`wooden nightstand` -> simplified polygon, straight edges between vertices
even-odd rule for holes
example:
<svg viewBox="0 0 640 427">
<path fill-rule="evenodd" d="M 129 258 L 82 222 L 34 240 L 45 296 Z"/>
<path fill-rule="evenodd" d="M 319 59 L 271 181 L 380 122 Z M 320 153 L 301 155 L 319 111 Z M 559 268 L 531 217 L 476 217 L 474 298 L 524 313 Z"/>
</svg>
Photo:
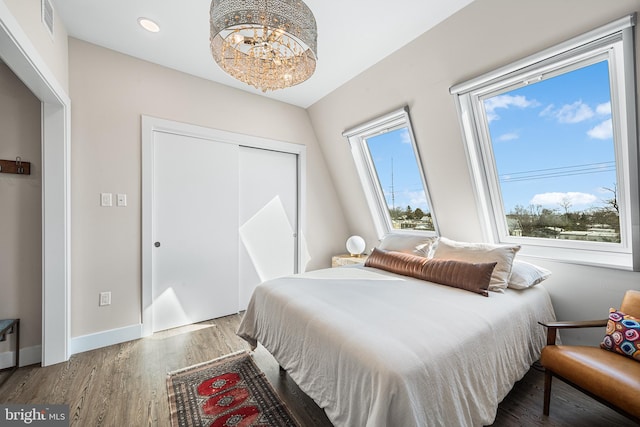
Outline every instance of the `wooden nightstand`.
<svg viewBox="0 0 640 427">
<path fill-rule="evenodd" d="M 349 254 L 341 254 L 332 257 L 332 262 L 331 266 L 334 267 L 357 264 L 364 264 L 368 256 L 364 254 L 359 256 L 353 256 Z"/>
</svg>

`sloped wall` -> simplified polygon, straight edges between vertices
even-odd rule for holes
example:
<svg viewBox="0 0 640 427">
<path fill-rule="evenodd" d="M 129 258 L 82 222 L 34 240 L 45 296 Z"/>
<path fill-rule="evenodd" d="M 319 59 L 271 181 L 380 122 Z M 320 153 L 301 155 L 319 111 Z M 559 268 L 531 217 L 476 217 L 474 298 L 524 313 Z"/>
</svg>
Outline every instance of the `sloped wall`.
<svg viewBox="0 0 640 427">
<path fill-rule="evenodd" d="M 347 142 L 340 134 L 346 129 L 407 104 L 410 108 L 413 125 L 431 195 L 434 210 L 442 235 L 458 240 L 480 241 L 482 237 L 473 190 L 453 97 L 448 93 L 451 86 L 515 61 L 634 12 L 640 11 L 640 3 L 636 0 L 605 2 L 597 0 L 540 0 L 536 1 L 476 0 L 450 18 L 383 60 L 313 105 L 308 110 L 344 208 L 350 232 L 365 236 L 368 248 L 378 242 Z M 618 305 L 626 288 L 640 289 L 640 273 L 559 263 L 548 260 L 530 260 L 554 271 L 554 276 L 545 283 L 560 319 L 606 318 L 609 307 Z M 567 341 L 596 342 L 602 337 L 602 331 L 566 334 Z"/>
</svg>

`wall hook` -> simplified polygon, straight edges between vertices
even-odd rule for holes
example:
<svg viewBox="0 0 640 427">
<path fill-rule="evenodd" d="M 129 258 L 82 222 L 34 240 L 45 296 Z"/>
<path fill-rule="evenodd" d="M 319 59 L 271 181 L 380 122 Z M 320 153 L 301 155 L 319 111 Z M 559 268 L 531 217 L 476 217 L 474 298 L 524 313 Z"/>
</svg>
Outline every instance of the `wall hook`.
<svg viewBox="0 0 640 427">
<path fill-rule="evenodd" d="M 19 174 L 30 175 L 30 162 L 24 162 L 20 156 L 16 156 L 15 161 L 11 160 L 0 160 L 0 173 Z"/>
</svg>

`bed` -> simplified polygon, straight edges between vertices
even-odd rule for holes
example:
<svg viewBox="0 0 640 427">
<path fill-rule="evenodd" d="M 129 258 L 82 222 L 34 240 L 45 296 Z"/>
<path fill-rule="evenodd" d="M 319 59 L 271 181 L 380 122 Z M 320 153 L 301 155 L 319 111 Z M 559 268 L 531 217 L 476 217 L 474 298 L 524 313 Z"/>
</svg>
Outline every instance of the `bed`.
<svg viewBox="0 0 640 427">
<path fill-rule="evenodd" d="M 536 322 L 556 319 L 549 296 L 542 285 L 523 290 L 506 289 L 502 293 L 491 292 L 488 298 L 465 290 L 429 282 L 366 266 L 350 266 L 315 271 L 271 280 L 257 286 L 237 333 L 254 347 L 261 342 L 305 393 L 322 408 L 335 426 L 392 426 L 415 427 L 446 425 L 474 426 L 491 424 L 495 418 L 498 404 L 538 358 L 545 343 L 544 329 Z"/>
</svg>

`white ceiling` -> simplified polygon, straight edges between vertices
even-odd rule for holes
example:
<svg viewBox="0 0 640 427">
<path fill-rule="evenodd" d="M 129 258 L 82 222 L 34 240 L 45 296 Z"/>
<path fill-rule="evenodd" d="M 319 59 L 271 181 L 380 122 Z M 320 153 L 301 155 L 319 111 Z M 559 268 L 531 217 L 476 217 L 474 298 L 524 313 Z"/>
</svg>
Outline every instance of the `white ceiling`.
<svg viewBox="0 0 640 427">
<path fill-rule="evenodd" d="M 318 62 L 315 74 L 307 81 L 294 87 L 265 94 L 232 78 L 222 71 L 212 58 L 209 48 L 209 16 L 210 0 L 52 0 L 58 17 L 62 20 L 70 36 L 196 76 L 306 108 L 357 75 L 473 1 L 468 0 L 343 0 L 339 2 L 324 0 L 305 0 L 316 17 L 318 31 Z M 147 17 L 157 22 L 162 30 L 158 33 L 148 33 L 137 24 L 138 17 Z"/>
</svg>

